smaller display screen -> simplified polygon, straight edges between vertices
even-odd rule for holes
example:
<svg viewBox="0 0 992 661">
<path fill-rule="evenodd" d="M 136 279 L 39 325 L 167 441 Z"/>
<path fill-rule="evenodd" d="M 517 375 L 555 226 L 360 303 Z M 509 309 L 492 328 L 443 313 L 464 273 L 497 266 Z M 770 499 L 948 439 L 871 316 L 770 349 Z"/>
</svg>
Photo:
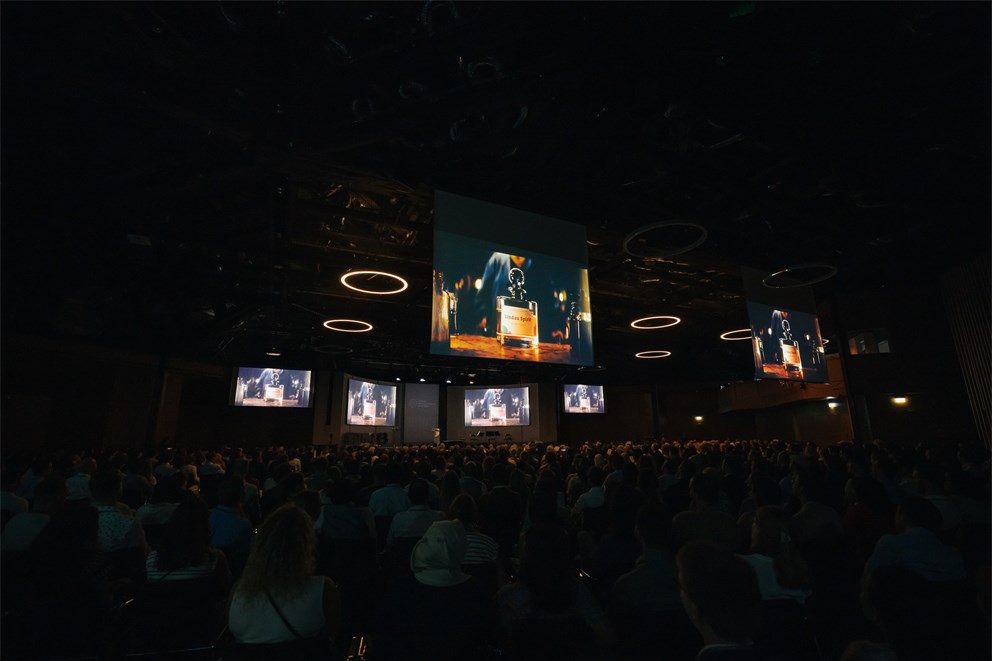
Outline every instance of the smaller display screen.
<svg viewBox="0 0 992 661">
<path fill-rule="evenodd" d="M 514 426 L 525 426 L 530 424 L 529 387 L 524 387 L 507 388 L 474 389 L 465 391 L 465 427 Z"/>
<path fill-rule="evenodd" d="M 395 426 L 396 410 L 396 386 L 354 379 L 349 379 L 347 424 L 352 425 L 383 426 Z"/>
<path fill-rule="evenodd" d="M 294 370 L 279 368 L 267 368 L 239 367 L 234 378 L 231 402 L 234 406 L 295 408 L 307 408 L 311 406 L 310 394 L 311 370 Z"/>
<path fill-rule="evenodd" d="M 564 412 L 569 413 L 605 413 L 605 398 L 603 385 L 564 384 L 563 388 L 564 400 Z"/>
</svg>

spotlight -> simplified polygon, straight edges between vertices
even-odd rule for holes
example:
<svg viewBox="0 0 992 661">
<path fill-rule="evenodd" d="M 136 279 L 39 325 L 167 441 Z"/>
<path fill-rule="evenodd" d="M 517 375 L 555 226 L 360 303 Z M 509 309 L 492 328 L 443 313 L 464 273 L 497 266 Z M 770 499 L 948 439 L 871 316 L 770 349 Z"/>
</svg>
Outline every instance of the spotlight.
<svg viewBox="0 0 992 661">
<path fill-rule="evenodd" d="M 660 329 L 670 327 L 678 324 L 682 321 L 678 317 L 666 315 L 656 315 L 634 320 L 629 325 L 636 329 Z M 657 320 L 663 322 L 653 325 L 644 325 L 644 322 L 648 322 L 653 320 Z"/>
<path fill-rule="evenodd" d="M 450 384 L 452 383 L 451 379 L 446 379 L 446 384 Z"/>
<path fill-rule="evenodd" d="M 372 324 L 361 320 L 345 319 L 334 319 L 323 322 L 323 326 L 330 330 L 340 332 L 357 333 L 368 332 L 373 329 Z M 352 327 L 347 326 L 352 325 Z"/>
<path fill-rule="evenodd" d="M 649 350 L 636 353 L 634 357 L 641 359 L 655 359 L 664 358 L 670 356 L 672 352 L 665 350 Z"/>
<path fill-rule="evenodd" d="M 425 383 L 425 378 L 420 378 L 419 381 L 421 383 Z"/>
<path fill-rule="evenodd" d="M 345 287 L 361 293 L 377 295 L 389 295 L 399 293 L 406 290 L 409 286 L 407 281 L 398 275 L 382 271 L 367 270 L 361 271 L 351 271 L 346 273 L 341 276 L 340 281 Z M 397 281 L 399 287 L 389 290 L 372 290 L 360 288 L 348 283 L 348 280 L 355 276 L 366 276 L 370 279 L 378 277 L 386 277 Z"/>
</svg>

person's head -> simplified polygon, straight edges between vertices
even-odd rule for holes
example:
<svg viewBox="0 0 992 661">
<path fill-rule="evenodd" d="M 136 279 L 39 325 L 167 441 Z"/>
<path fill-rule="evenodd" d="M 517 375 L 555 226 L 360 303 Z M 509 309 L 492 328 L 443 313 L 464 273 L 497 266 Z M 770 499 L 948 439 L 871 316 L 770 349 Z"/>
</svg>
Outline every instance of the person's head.
<svg viewBox="0 0 992 661">
<path fill-rule="evenodd" d="M 474 498 L 469 494 L 459 494 L 454 500 L 449 510 L 449 518 L 460 520 L 467 531 L 471 531 L 476 529 L 478 520 L 478 510 Z"/>
<path fill-rule="evenodd" d="M 791 588 L 804 588 L 809 583 L 808 566 L 802 558 L 792 538 L 790 528 L 791 518 L 783 508 L 775 506 L 763 506 L 756 511 L 752 527 L 751 551 L 773 558 L 776 577 L 781 586 Z"/>
<path fill-rule="evenodd" d="M 603 485 L 606 475 L 604 470 L 600 467 L 595 465 L 590 467 L 587 473 L 587 478 L 591 487 L 600 487 Z"/>
<path fill-rule="evenodd" d="M 520 580 L 532 592 L 532 603 L 536 609 L 552 612 L 559 612 L 567 609 L 571 601 L 571 585 L 576 572 L 575 554 L 568 532 L 561 526 L 548 523 L 537 523 L 525 533 L 520 565 Z"/>
<path fill-rule="evenodd" d="M 461 522 L 457 520 L 435 521 L 416 544 L 411 554 L 410 566 L 416 580 L 425 585 L 436 587 L 446 587 L 466 582 L 470 577 L 462 572 L 461 567 L 467 547 L 466 532 Z"/>
<path fill-rule="evenodd" d="M 240 593 L 250 597 L 263 594 L 267 590 L 274 595 L 292 596 L 301 593 L 314 571 L 316 542 L 313 522 L 306 512 L 294 504 L 286 504 L 273 511 L 262 523 L 253 542 L 251 551 L 237 589 Z"/>
<path fill-rule="evenodd" d="M 102 504 L 113 504 L 122 496 L 122 478 L 120 474 L 116 469 L 110 468 L 103 468 L 90 478 L 89 484 L 90 494 L 94 502 Z"/>
<path fill-rule="evenodd" d="M 192 495 L 178 505 L 166 524 L 158 550 L 158 569 L 170 570 L 200 564 L 205 558 L 209 545 L 209 511 L 204 501 Z"/>
<path fill-rule="evenodd" d="M 386 470 L 387 476 L 387 483 L 392 484 L 398 484 L 402 483 L 404 475 L 403 466 L 395 459 L 389 463 Z"/>
<path fill-rule="evenodd" d="M 657 505 L 649 504 L 641 507 L 636 517 L 636 534 L 645 549 L 656 550 L 668 549 L 671 545 L 671 535 L 672 515 L 665 509 Z"/>
<path fill-rule="evenodd" d="M 411 504 L 415 506 L 423 506 L 427 505 L 430 491 L 427 481 L 421 478 L 416 478 L 410 483 L 408 493 Z"/>
<path fill-rule="evenodd" d="M 716 472 L 707 470 L 692 477 L 690 484 L 690 492 L 692 503 L 694 508 L 709 507 L 715 506 L 718 502 L 720 485 L 719 476 Z"/>
<path fill-rule="evenodd" d="M 320 493 L 314 490 L 305 489 L 300 491 L 292 498 L 292 502 L 305 511 L 310 517 L 312 521 L 316 522 L 320 514 L 321 506 Z"/>
<path fill-rule="evenodd" d="M 718 642 L 739 643 L 750 640 L 759 625 L 761 598 L 754 570 L 744 561 L 727 551 L 702 542 L 691 542 L 682 547 L 676 557 L 677 574 L 681 600 L 690 619 L 703 636 L 704 643 L 709 644 Z"/>
<path fill-rule="evenodd" d="M 36 512 L 52 515 L 62 507 L 66 499 L 67 489 L 63 476 L 49 473 L 39 482 L 35 489 L 32 510 Z"/>
<path fill-rule="evenodd" d="M 780 505 L 782 501 L 781 488 L 778 483 L 769 477 L 762 475 L 754 475 L 751 479 L 751 493 L 755 501 L 757 507 L 773 505 Z"/>
<path fill-rule="evenodd" d="M 506 486 L 509 481 L 510 470 L 508 465 L 501 463 L 495 463 L 492 468 L 490 475 L 494 485 L 497 486 Z"/>
<path fill-rule="evenodd" d="M 896 511 L 896 527 L 902 531 L 917 527 L 925 528 L 932 531 L 940 530 L 942 519 L 940 512 L 932 502 L 925 498 L 918 496 L 913 496 L 905 499 L 901 502 Z"/>
<path fill-rule="evenodd" d="M 219 505 L 230 508 L 237 508 L 241 505 L 244 495 L 244 481 L 242 477 L 236 475 L 228 474 L 223 477 L 218 486 L 217 497 Z"/>
</svg>

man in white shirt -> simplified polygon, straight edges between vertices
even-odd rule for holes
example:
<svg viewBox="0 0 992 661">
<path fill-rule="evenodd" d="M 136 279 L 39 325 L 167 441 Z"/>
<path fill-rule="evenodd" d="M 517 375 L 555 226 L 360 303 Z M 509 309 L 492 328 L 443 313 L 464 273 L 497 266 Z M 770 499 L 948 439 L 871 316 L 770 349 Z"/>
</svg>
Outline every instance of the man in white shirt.
<svg viewBox="0 0 992 661">
<path fill-rule="evenodd" d="M 590 508 L 598 508 L 603 506 L 605 501 L 605 492 L 603 486 L 605 475 L 603 469 L 597 466 L 593 466 L 587 471 L 587 476 L 590 486 L 589 490 L 578 497 L 572 511 L 574 515 L 580 515 L 584 509 Z"/>
<path fill-rule="evenodd" d="M 429 489 L 426 480 L 419 478 L 412 481 L 409 487 L 410 508 L 406 511 L 395 514 L 391 523 L 386 540 L 387 545 L 392 543 L 396 538 L 420 538 L 434 522 L 442 519 L 443 515 L 440 511 L 431 509 L 428 505 Z"/>
<path fill-rule="evenodd" d="M 897 509 L 896 524 L 899 534 L 882 536 L 877 543 L 874 551 L 866 563 L 864 570 L 866 580 L 877 567 L 891 565 L 907 569 L 930 581 L 954 581 L 965 577 L 965 569 L 962 555 L 958 550 L 943 543 L 934 532 L 940 527 L 941 518 L 938 509 L 928 500 L 917 495 L 904 500 Z"/>
<path fill-rule="evenodd" d="M 369 509 L 375 517 L 385 516 L 393 516 L 399 512 L 406 511 L 410 506 L 410 498 L 401 484 L 402 476 L 402 466 L 397 463 L 390 463 L 387 468 L 387 481 L 386 485 L 378 489 L 371 494 L 369 500 Z"/>
<path fill-rule="evenodd" d="M 119 505 L 118 500 L 122 493 L 122 478 L 120 473 L 113 469 L 103 469 L 91 478 L 89 487 L 93 504 L 99 515 L 98 534 L 100 549 L 106 552 L 121 550 L 127 548 L 138 548 L 147 552 L 147 544 L 142 526 L 133 514 L 127 514 Z"/>
</svg>

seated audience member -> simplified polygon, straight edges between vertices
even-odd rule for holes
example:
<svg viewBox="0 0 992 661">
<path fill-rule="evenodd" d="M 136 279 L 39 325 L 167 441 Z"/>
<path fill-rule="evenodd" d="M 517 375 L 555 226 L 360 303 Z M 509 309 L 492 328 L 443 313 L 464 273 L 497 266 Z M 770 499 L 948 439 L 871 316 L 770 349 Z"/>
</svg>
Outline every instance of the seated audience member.
<svg viewBox="0 0 992 661">
<path fill-rule="evenodd" d="M 172 463 L 174 456 L 174 452 L 170 449 L 165 449 L 158 453 L 158 460 L 153 469 L 153 472 L 156 477 L 160 479 L 173 474 L 177 470 Z"/>
<path fill-rule="evenodd" d="M 48 456 L 42 455 L 38 455 L 33 461 L 28 471 L 21 477 L 20 484 L 16 492 L 16 495 L 29 501 L 33 501 L 35 489 L 44 478 L 49 475 L 52 469 L 52 463 Z"/>
<path fill-rule="evenodd" d="M 293 642 L 301 639 L 312 641 L 317 649 L 324 648 L 326 654 L 339 630 L 341 617 L 339 592 L 332 580 L 322 576 L 314 576 L 316 539 L 312 522 L 306 512 L 291 503 L 280 507 L 262 522 L 241 578 L 233 587 L 227 625 L 237 644 L 262 645 Z"/>
<path fill-rule="evenodd" d="M 844 515 L 842 522 L 845 532 L 854 542 L 858 556 L 862 562 L 870 555 L 881 536 L 892 532 L 894 521 L 894 508 L 887 498 L 884 486 L 874 478 L 866 477 L 859 477 L 852 480 L 853 500 Z"/>
<path fill-rule="evenodd" d="M 359 508 L 355 507 L 351 502 L 352 488 L 350 482 L 346 479 L 338 479 L 325 485 L 324 495 L 329 502 L 323 504 L 316 525 L 320 538 L 341 541 L 359 541 L 369 539 L 374 535 L 374 527 Z"/>
<path fill-rule="evenodd" d="M 141 507 L 146 501 L 152 497 L 157 480 L 152 471 L 151 461 L 140 457 L 135 457 L 127 462 L 127 472 L 123 481 L 123 492 L 122 501 L 135 510 Z"/>
<path fill-rule="evenodd" d="M 216 578 L 219 593 L 226 594 L 230 581 L 230 574 L 224 554 L 217 549 L 211 548 L 209 540 L 209 512 L 205 503 L 196 496 L 185 500 L 178 506 L 166 525 L 163 537 L 157 549 L 150 551 L 146 559 L 146 579 L 150 583 L 191 580 L 212 576 Z"/>
<path fill-rule="evenodd" d="M 244 482 L 241 477 L 234 475 L 225 475 L 218 486 L 218 506 L 209 510 L 209 540 L 212 547 L 224 549 L 243 557 L 247 557 L 251 541 L 252 523 L 244 514 L 242 507 L 242 499 L 244 492 Z"/>
<path fill-rule="evenodd" d="M 463 465 L 463 474 L 460 481 L 461 492 L 469 494 L 478 502 L 488 491 L 486 485 L 481 479 L 481 472 L 479 464 L 471 460 Z"/>
<path fill-rule="evenodd" d="M 414 474 L 417 478 L 421 478 L 427 482 L 429 491 L 428 504 L 430 508 L 441 511 L 440 489 L 436 483 L 432 474 L 430 463 L 423 461 L 419 461 L 414 464 Z M 409 492 L 410 484 L 405 488 Z"/>
<path fill-rule="evenodd" d="M 201 478 L 212 475 L 220 475 L 222 476 L 226 474 L 225 464 L 220 454 L 215 452 L 210 455 L 199 467 L 199 474 Z"/>
<path fill-rule="evenodd" d="M 665 510 L 655 506 L 643 506 L 637 514 L 636 535 L 642 550 L 633 570 L 619 577 L 613 587 L 610 599 L 610 609 L 614 622 L 622 622 L 634 614 L 667 612 L 681 608 L 676 580 L 675 566 L 671 551 L 671 516 Z"/>
<path fill-rule="evenodd" d="M 461 488 L 460 479 L 457 473 L 452 470 L 444 471 L 444 473 L 440 479 L 440 485 L 439 489 L 441 506 L 440 510 L 446 514 L 450 514 L 450 507 L 456 497 L 462 493 Z"/>
<path fill-rule="evenodd" d="M 477 566 L 496 562 L 499 556 L 499 546 L 493 538 L 481 532 L 478 523 L 478 511 L 474 499 L 469 494 L 460 494 L 451 505 L 450 517 L 461 522 L 466 532 L 466 549 L 462 566 Z"/>
<path fill-rule="evenodd" d="M 75 503 L 89 499 L 91 495 L 89 485 L 91 476 L 95 474 L 97 470 L 97 464 L 95 459 L 91 457 L 85 457 L 78 462 L 74 467 L 72 475 L 66 479 L 67 496 L 66 500 Z"/>
<path fill-rule="evenodd" d="M 442 512 L 430 509 L 428 505 L 429 491 L 428 483 L 420 477 L 412 481 L 409 487 L 409 498 L 412 505 L 405 511 L 399 512 L 394 515 L 387 535 L 386 543 L 390 544 L 398 538 L 420 538 L 433 523 L 443 518 Z"/>
<path fill-rule="evenodd" d="M 837 511 L 822 502 L 824 488 L 822 483 L 808 473 L 799 473 L 793 477 L 793 493 L 800 506 L 800 510 L 793 515 L 793 531 L 800 545 L 820 540 L 831 540 L 839 538 L 843 535 L 842 521 Z"/>
<path fill-rule="evenodd" d="M 750 545 L 751 531 L 756 510 L 764 506 L 782 506 L 781 490 L 778 482 L 763 474 L 752 474 L 750 480 L 749 494 L 742 503 L 742 510 L 737 522 L 738 529 L 745 533 L 746 546 Z"/>
<path fill-rule="evenodd" d="M 572 619 L 578 619 L 583 623 L 589 636 L 601 646 L 613 645 L 615 639 L 612 629 L 596 601 L 584 584 L 579 580 L 574 551 L 567 531 L 564 527 L 550 523 L 538 522 L 525 533 L 520 566 L 519 582 L 504 587 L 496 594 L 502 628 L 509 636 L 517 621 L 536 618 L 546 622 L 551 626 L 558 626 Z"/>
<path fill-rule="evenodd" d="M 461 569 L 467 544 L 464 527 L 456 520 L 434 522 L 413 549 L 410 561 L 411 574 L 400 577 L 382 602 L 375 624 L 369 648 L 369 658 L 373 660 L 416 661 L 423 659 L 459 661 L 472 658 L 477 650 L 488 641 L 487 623 L 490 619 L 485 594 L 477 581 Z"/>
<path fill-rule="evenodd" d="M 315 523 L 319 517 L 322 505 L 321 501 L 321 497 L 318 492 L 306 488 L 296 493 L 291 500 L 291 501 L 307 513 Z"/>
<path fill-rule="evenodd" d="M 119 502 L 122 491 L 122 476 L 116 469 L 106 468 L 97 472 L 88 483 L 93 504 L 99 515 L 99 543 L 101 550 L 106 552 L 132 548 L 136 548 L 147 552 L 147 545 L 140 521 L 132 514 L 127 512 L 128 508 Z"/>
<path fill-rule="evenodd" d="M 783 508 L 772 506 L 764 506 L 757 511 L 752 528 L 752 536 L 750 554 L 738 556 L 752 567 L 755 572 L 762 600 L 792 599 L 803 604 L 809 595 L 808 589 L 810 582 L 807 567 L 791 537 L 789 528 L 790 519 Z"/>
<path fill-rule="evenodd" d="M 864 640 L 858 640 L 850 643 L 844 651 L 840 661 L 897 661 L 895 654 L 891 647 L 886 644 L 872 642 Z"/>
<path fill-rule="evenodd" d="M 498 544 L 501 558 L 507 559 L 515 546 L 520 534 L 522 523 L 524 503 L 520 496 L 509 487 L 510 467 L 504 464 L 495 464 L 491 472 L 493 487 L 481 500 L 477 501 L 480 529 Z"/>
<path fill-rule="evenodd" d="M 752 642 L 759 626 L 761 597 L 754 571 L 747 563 L 725 550 L 703 542 L 692 542 L 682 547 L 676 557 L 677 573 L 681 600 L 690 619 L 702 636 L 704 645 L 697 656 L 697 661 L 759 659 Z"/>
<path fill-rule="evenodd" d="M 0 547 L 5 551 L 29 551 L 39 535 L 49 523 L 52 516 L 61 509 L 64 503 L 66 492 L 64 479 L 58 475 L 49 475 L 34 488 L 34 502 L 30 512 L 24 512 L 14 515 L 3 529 Z"/>
<path fill-rule="evenodd" d="M 573 514 L 579 515 L 584 509 L 603 507 L 605 500 L 605 491 L 603 487 L 603 483 L 606 476 L 603 470 L 596 466 L 591 466 L 587 473 L 587 480 L 590 488 L 584 493 L 578 497 L 572 509 Z"/>
<path fill-rule="evenodd" d="M 898 534 L 883 535 L 878 541 L 864 568 L 864 578 L 869 577 L 878 567 L 893 566 L 907 569 L 930 581 L 954 581 L 964 577 L 965 571 L 962 555 L 958 550 L 943 543 L 935 533 L 940 527 L 940 513 L 931 501 L 919 496 L 914 496 L 905 499 L 897 509 L 895 523 Z"/>
<path fill-rule="evenodd" d="M 290 502 L 299 493 L 305 490 L 305 483 L 302 475 L 287 469 L 277 484 L 264 492 L 261 501 L 261 507 L 263 518 L 276 509 Z M 285 467 L 289 464 L 281 464 Z"/>
<path fill-rule="evenodd" d="M 387 467 L 387 480 L 386 484 L 372 493 L 369 498 L 369 509 L 375 517 L 391 517 L 399 512 L 406 511 L 410 506 L 410 498 L 401 483 L 403 475 L 402 465 L 398 463 L 390 463 Z"/>
<path fill-rule="evenodd" d="M 944 472 L 940 467 L 927 463 L 922 463 L 916 467 L 913 475 L 916 486 L 916 492 L 931 502 L 940 513 L 940 523 L 937 529 L 942 532 L 953 531 L 959 528 L 963 521 L 962 513 L 954 500 L 948 496 L 944 488 L 945 477 Z"/>
<path fill-rule="evenodd" d="M 248 480 L 250 464 L 248 459 L 244 458 L 240 458 L 231 461 L 229 467 L 228 474 L 234 476 L 242 478 L 243 484 L 242 506 L 244 514 L 251 522 L 253 526 L 257 525 L 261 520 L 261 499 L 259 489 L 257 485 Z"/>
<path fill-rule="evenodd" d="M 736 520 L 718 507 L 719 499 L 719 478 L 717 474 L 705 471 L 694 476 L 690 482 L 690 495 L 691 509 L 677 514 L 673 520 L 673 531 L 676 548 L 692 541 L 706 541 L 732 553 L 737 550 L 738 538 Z"/>
<path fill-rule="evenodd" d="M 185 498 L 185 474 L 178 470 L 168 475 L 159 478 L 155 487 L 152 498 L 137 509 L 136 516 L 143 525 L 159 525 L 167 522 L 180 502 Z"/>
</svg>

